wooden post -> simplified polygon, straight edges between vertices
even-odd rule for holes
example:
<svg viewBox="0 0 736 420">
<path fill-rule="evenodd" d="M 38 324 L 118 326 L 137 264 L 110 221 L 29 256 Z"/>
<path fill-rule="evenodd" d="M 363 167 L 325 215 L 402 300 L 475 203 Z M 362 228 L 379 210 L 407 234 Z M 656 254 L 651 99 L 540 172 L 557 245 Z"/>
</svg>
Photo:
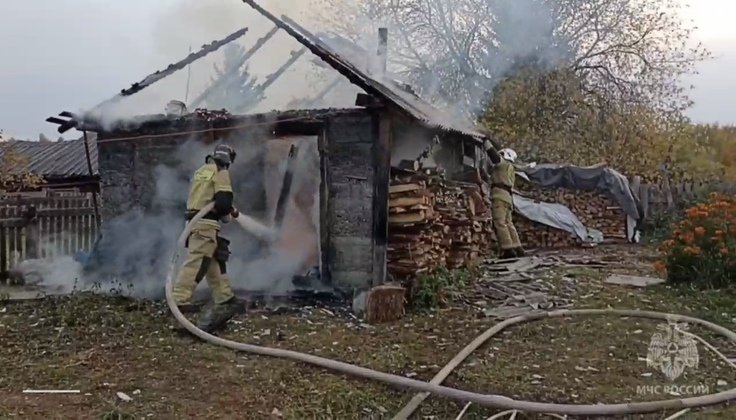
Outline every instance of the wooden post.
<svg viewBox="0 0 736 420">
<path fill-rule="evenodd" d="M 292 144 L 289 151 L 287 164 L 279 197 L 278 198 L 275 215 L 275 226 L 280 229 L 288 206 L 288 200 L 290 195 L 294 172 L 297 159 L 298 149 L 296 145 Z"/>
<path fill-rule="evenodd" d="M 633 195 L 638 203 L 639 220 L 643 219 L 644 215 L 641 206 L 641 196 L 640 192 L 641 186 L 641 176 L 634 176 L 630 182 L 630 189 Z M 634 220 L 630 215 L 626 214 L 626 226 L 627 238 L 629 242 L 635 242 L 636 227 L 639 222 L 638 220 Z"/>
<path fill-rule="evenodd" d="M 40 242 L 38 220 L 37 219 L 33 220 L 29 220 L 28 224 L 26 227 L 26 244 L 27 258 L 31 259 L 35 259 L 40 258 L 39 244 Z"/>
<path fill-rule="evenodd" d="M 387 267 L 388 218 L 389 210 L 388 204 L 389 198 L 391 126 L 390 116 L 385 109 L 376 111 L 374 125 L 376 131 L 373 146 L 373 164 L 374 168 L 373 193 L 373 271 L 372 283 L 373 287 L 385 284 Z"/>
<path fill-rule="evenodd" d="M 668 178 L 665 173 L 665 175 L 663 178 L 663 184 L 662 184 L 666 198 L 667 208 L 668 210 L 672 210 L 674 207 L 674 201 L 670 183 Z"/>
<path fill-rule="evenodd" d="M 87 132 L 85 129 L 83 132 L 86 160 L 89 174 L 91 178 L 94 178 L 94 172 L 93 167 L 91 161 L 91 157 L 88 139 Z M 93 190 L 92 195 L 95 214 L 95 220 L 97 228 L 99 229 L 101 221 L 98 204 L 97 191 Z"/>
<path fill-rule="evenodd" d="M 5 219 L 7 213 L 5 208 L 0 207 L 0 284 L 5 282 L 8 277 L 8 263 L 7 259 L 8 249 L 6 238 L 6 234 L 7 230 L 3 219 Z"/>
<path fill-rule="evenodd" d="M 640 203 L 642 211 L 642 218 L 647 219 L 649 215 L 649 211 L 650 185 L 646 184 L 641 184 L 639 193 Z"/>
<path fill-rule="evenodd" d="M 327 134 L 326 126 L 318 137 L 318 146 L 320 166 L 319 204 L 320 214 L 319 218 L 320 270 L 320 276 L 322 281 L 326 284 L 332 284 L 329 253 L 330 247 L 330 239 L 329 220 L 328 215 L 330 214 L 329 207 L 330 203 L 329 198 L 329 186 L 331 182 L 329 167 L 329 154 Z"/>
</svg>

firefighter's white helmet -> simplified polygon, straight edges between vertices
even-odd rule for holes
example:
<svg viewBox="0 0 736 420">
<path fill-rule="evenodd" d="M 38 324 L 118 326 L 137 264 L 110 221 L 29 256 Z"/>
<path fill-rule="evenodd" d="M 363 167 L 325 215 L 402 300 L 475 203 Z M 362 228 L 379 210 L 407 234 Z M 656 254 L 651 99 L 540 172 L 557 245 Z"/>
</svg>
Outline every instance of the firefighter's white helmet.
<svg viewBox="0 0 736 420">
<path fill-rule="evenodd" d="M 517 153 L 513 150 L 509 148 L 505 148 L 499 151 L 499 155 L 504 159 L 511 162 L 515 162 L 515 161 L 517 157 Z"/>
</svg>

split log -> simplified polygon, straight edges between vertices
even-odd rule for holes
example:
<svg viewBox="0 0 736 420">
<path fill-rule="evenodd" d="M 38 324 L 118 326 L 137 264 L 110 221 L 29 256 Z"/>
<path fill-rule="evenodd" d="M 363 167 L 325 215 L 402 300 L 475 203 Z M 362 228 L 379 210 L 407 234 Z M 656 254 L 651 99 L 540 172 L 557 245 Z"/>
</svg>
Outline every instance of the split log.
<svg viewBox="0 0 736 420">
<path fill-rule="evenodd" d="M 398 321 L 405 315 L 406 289 L 398 285 L 382 285 L 374 288 L 369 291 L 366 301 L 365 317 L 367 322 L 372 324 Z"/>
</svg>

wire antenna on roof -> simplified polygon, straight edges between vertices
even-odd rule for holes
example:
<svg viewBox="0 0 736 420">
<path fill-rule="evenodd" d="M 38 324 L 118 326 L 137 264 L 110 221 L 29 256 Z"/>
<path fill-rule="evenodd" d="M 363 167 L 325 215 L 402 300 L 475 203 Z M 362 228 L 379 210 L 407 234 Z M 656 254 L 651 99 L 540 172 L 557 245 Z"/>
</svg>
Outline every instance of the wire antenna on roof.
<svg viewBox="0 0 736 420">
<path fill-rule="evenodd" d="M 186 88 L 184 98 L 184 103 L 186 104 L 188 100 L 189 90 L 190 90 L 191 74 L 191 67 L 192 63 L 190 62 L 187 67 L 187 77 Z M 191 56 L 192 48 L 191 44 L 190 43 L 189 49 L 189 53 Z"/>
</svg>

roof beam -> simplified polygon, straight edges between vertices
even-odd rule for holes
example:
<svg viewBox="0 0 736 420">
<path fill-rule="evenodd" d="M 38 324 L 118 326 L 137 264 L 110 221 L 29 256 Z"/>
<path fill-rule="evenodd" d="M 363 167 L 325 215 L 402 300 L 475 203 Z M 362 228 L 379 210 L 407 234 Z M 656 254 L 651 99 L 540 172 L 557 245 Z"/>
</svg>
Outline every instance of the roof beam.
<svg viewBox="0 0 736 420">
<path fill-rule="evenodd" d="M 243 106 L 232 111 L 237 113 L 247 112 L 259 103 L 265 96 L 265 91 L 290 67 L 308 50 L 305 47 L 300 50 L 291 52 L 290 57 L 282 66 L 268 76 L 264 82 L 254 88 L 252 97 L 257 99 Z"/>
<path fill-rule="evenodd" d="M 147 76 L 142 80 L 134 84 L 129 88 L 123 90 L 117 95 L 121 97 L 130 96 L 138 92 L 183 68 L 195 61 L 217 50 L 223 46 L 245 35 L 248 30 L 247 27 L 239 30 L 220 40 L 213 41 L 212 43 L 205 45 L 197 52 L 189 54 L 188 56 L 178 62 L 169 65 L 166 69 L 158 71 Z"/>
<path fill-rule="evenodd" d="M 278 26 L 274 26 L 271 30 L 258 40 L 256 42 L 242 57 L 238 66 L 233 68 L 233 71 L 239 71 L 242 66 L 271 38 L 276 34 L 280 28 Z M 231 76 L 231 74 L 227 74 L 213 83 L 213 84 L 208 87 L 196 98 L 192 102 L 190 108 L 195 109 L 208 98 L 210 94 L 220 88 L 223 83 Z"/>
<path fill-rule="evenodd" d="M 332 82 L 313 98 L 306 100 L 302 99 L 296 100 L 291 102 L 288 106 L 293 108 L 300 107 L 308 108 L 312 106 L 322 100 L 331 90 L 337 86 L 342 79 L 342 76 L 337 76 Z"/>
<path fill-rule="evenodd" d="M 380 91 L 367 84 L 363 77 L 358 77 L 364 74 L 350 64 L 343 61 L 329 54 L 327 50 L 305 38 L 299 31 L 307 32 L 297 24 L 283 15 L 280 19 L 263 8 L 253 0 L 241 0 L 246 4 L 271 21 L 290 35 L 338 72 L 342 74 L 346 77 L 353 83 L 365 89 L 368 93 L 381 95 Z M 346 71 L 347 67 L 354 71 Z"/>
<path fill-rule="evenodd" d="M 307 48 L 303 48 L 298 51 L 292 51 L 288 60 L 278 69 L 273 73 L 267 77 L 267 78 L 262 84 L 257 87 L 262 92 L 264 91 L 271 85 L 290 67 L 303 55 L 307 52 Z"/>
<path fill-rule="evenodd" d="M 412 105 L 404 103 L 400 103 L 394 98 L 387 95 L 379 88 L 368 82 L 369 77 L 362 71 L 356 67 L 351 63 L 334 56 L 329 49 L 325 47 L 323 42 L 317 39 L 313 42 L 301 34 L 308 34 L 308 31 L 286 16 L 277 17 L 266 10 L 253 0 L 241 0 L 246 4 L 271 21 L 303 45 L 338 72 L 343 75 L 352 83 L 360 87 L 369 94 L 374 95 L 388 99 L 392 104 L 402 111 L 411 115 L 407 110 Z"/>
<path fill-rule="evenodd" d="M 235 32 L 220 40 L 217 40 L 203 46 L 199 51 L 190 54 L 182 60 L 172 64 L 165 68 L 149 75 L 140 81 L 133 84 L 129 88 L 121 90 L 118 94 L 113 97 L 102 102 L 91 109 L 90 113 L 98 110 L 105 106 L 115 102 L 124 97 L 130 96 L 146 88 L 192 63 L 193 62 L 219 49 L 223 46 L 245 35 L 248 30 L 247 26 Z M 58 130 L 61 134 L 74 127 L 68 123 L 67 125 L 61 125 Z"/>
</svg>

